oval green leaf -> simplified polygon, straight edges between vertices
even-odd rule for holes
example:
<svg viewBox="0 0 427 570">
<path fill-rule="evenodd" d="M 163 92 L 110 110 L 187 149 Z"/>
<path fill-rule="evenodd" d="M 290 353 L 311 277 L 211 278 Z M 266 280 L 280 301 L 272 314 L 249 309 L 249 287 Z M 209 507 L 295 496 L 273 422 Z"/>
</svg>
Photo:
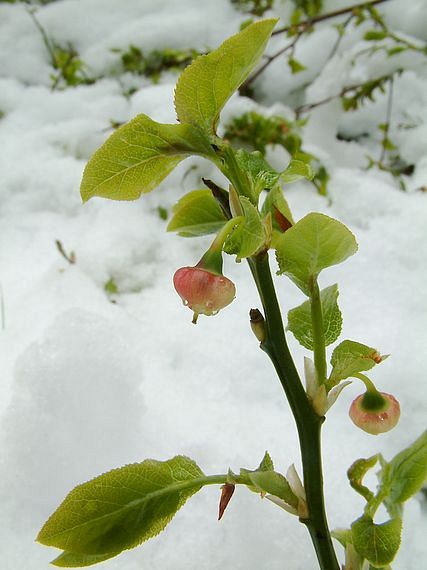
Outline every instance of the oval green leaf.
<svg viewBox="0 0 427 570">
<path fill-rule="evenodd" d="M 266 238 L 263 224 L 259 213 L 256 207 L 252 204 L 248 198 L 240 196 L 239 200 L 243 210 L 244 218 L 243 222 L 230 234 L 225 243 L 224 247 L 224 251 L 229 254 L 235 254 L 238 260 L 254 255 L 264 244 Z"/>
<path fill-rule="evenodd" d="M 44 545 L 57 547 L 65 551 L 64 556 L 69 558 L 73 555 L 87 555 L 91 557 L 102 556 L 111 557 L 112 553 L 117 553 L 136 546 L 160 533 L 186 501 L 203 486 L 206 478 L 195 462 L 185 456 L 177 456 L 167 461 L 148 460 L 113 470 L 75 488 L 66 498 L 45 524 L 36 539 Z"/>
<path fill-rule="evenodd" d="M 281 474 L 274 471 L 257 471 L 248 473 L 248 477 L 258 492 L 267 493 L 278 497 L 294 508 L 298 508 L 298 499 L 292 490 L 286 478 Z"/>
<path fill-rule="evenodd" d="M 217 49 L 206 55 L 200 56 L 189 66 L 182 73 L 176 87 L 175 96 L 175 106 L 178 118 L 181 123 L 190 123 L 198 126 L 209 133 L 214 133 L 216 128 L 220 112 L 227 101 L 234 92 L 244 81 L 260 59 L 277 19 L 267 19 L 251 24 L 239 33 L 229 38 Z"/>
<path fill-rule="evenodd" d="M 320 272 L 324 269 L 342 262 L 357 251 L 357 243 L 349 229 L 340 222 L 323 214 L 317 213 L 310 213 L 285 232 L 277 242 L 277 258 L 279 265 L 279 275 L 284 273 L 309 297 L 311 293 L 311 287 Z"/>
<path fill-rule="evenodd" d="M 328 383 L 328 390 L 342 380 L 351 377 L 356 373 L 363 372 L 369 370 L 386 357 L 382 357 L 376 349 L 355 341 L 345 340 L 338 345 L 334 350 L 331 357 L 331 364 L 333 368 Z"/>
<path fill-rule="evenodd" d="M 320 291 L 320 296 L 322 311 L 325 345 L 327 346 L 335 342 L 341 333 L 342 323 L 342 316 L 337 302 L 338 294 L 338 286 L 335 284 Z M 287 330 L 290 330 L 301 345 L 310 350 L 314 350 L 313 334 L 310 299 L 288 312 L 288 321 Z"/>
<path fill-rule="evenodd" d="M 413 444 L 396 455 L 389 463 L 387 467 L 387 485 L 390 485 L 388 500 L 394 503 L 403 503 L 420 490 L 427 479 L 427 431 L 425 431 Z"/>
<path fill-rule="evenodd" d="M 401 539 L 402 521 L 400 518 L 395 518 L 381 524 L 375 524 L 371 518 L 366 516 L 363 516 L 351 525 L 353 545 L 356 550 L 362 557 L 366 559 L 376 568 L 383 568 L 388 566 L 394 559 L 400 546 Z"/>
<path fill-rule="evenodd" d="M 309 180 L 313 180 L 314 175 L 313 171 L 309 163 L 300 160 L 292 159 L 285 170 L 282 172 L 281 177 L 282 181 L 287 184 L 295 182 L 304 178 Z"/>
<path fill-rule="evenodd" d="M 197 154 L 212 158 L 216 156 L 202 132 L 190 125 L 168 124 L 157 123 L 142 113 L 115 131 L 99 149 L 92 156 L 85 168 L 81 185 L 81 195 L 84 202 L 95 196 L 117 200 L 136 200 L 141 194 L 151 192 L 175 167 L 180 161 L 191 155 Z"/>
<path fill-rule="evenodd" d="M 227 220 L 220 206 L 210 190 L 201 189 L 190 192 L 180 199 L 173 209 L 173 216 L 167 227 L 167 231 L 178 232 L 180 236 L 189 237 L 195 237 L 215 233 L 227 222 Z"/>
</svg>

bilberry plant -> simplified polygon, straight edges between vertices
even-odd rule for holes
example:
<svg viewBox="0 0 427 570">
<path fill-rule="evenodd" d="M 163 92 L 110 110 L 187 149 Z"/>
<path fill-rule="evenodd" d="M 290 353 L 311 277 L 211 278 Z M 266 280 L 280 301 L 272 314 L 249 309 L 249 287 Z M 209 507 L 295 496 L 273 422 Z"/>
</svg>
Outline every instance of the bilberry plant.
<svg viewBox="0 0 427 570">
<path fill-rule="evenodd" d="M 295 222 L 281 186 L 313 175 L 308 164 L 293 158 L 283 171 L 275 171 L 260 153 L 234 148 L 216 133 L 220 112 L 231 95 L 242 84 L 259 61 L 277 20 L 267 19 L 251 24 L 209 54 L 200 56 L 182 73 L 174 93 L 178 124 L 161 124 L 141 114 L 115 131 L 87 163 L 80 191 L 84 202 L 95 196 L 117 200 L 133 200 L 154 189 L 183 159 L 194 154 L 209 159 L 230 182 L 227 190 L 208 180 L 206 189 L 196 189 L 180 199 L 167 228 L 189 238 L 214 234 L 214 240 L 196 267 L 183 267 L 175 273 L 174 284 L 178 294 L 193 313 L 193 323 L 201 315 L 211 316 L 227 307 L 239 293 L 230 279 L 222 275 L 222 258 L 224 253 L 248 262 L 263 308 L 250 310 L 250 322 L 260 347 L 272 361 L 296 422 L 300 443 L 303 471 L 301 480 L 292 464 L 285 475 L 277 472 L 268 452 L 256 469 L 227 470 L 222 474 L 206 475 L 191 458 L 178 455 L 166 461 L 147 460 L 115 469 L 73 489 L 44 525 L 36 540 L 63 551 L 52 563 L 60 567 L 85 567 L 101 562 L 139 545 L 161 532 L 185 502 L 206 485 L 221 485 L 220 519 L 237 486 L 247 487 L 296 517 L 308 528 L 321 570 L 340 570 L 332 540 L 333 536 L 344 548 L 344 570 L 388 569 L 398 550 L 401 538 L 403 503 L 421 489 L 427 473 L 427 432 L 388 462 L 380 455 L 356 460 L 348 471 L 350 485 L 366 502 L 362 515 L 344 529 L 329 531 L 324 501 L 320 431 L 328 412 L 342 390 L 354 379 L 364 382 L 366 391 L 351 405 L 350 416 L 356 426 L 375 434 L 391 429 L 398 422 L 399 406 L 394 396 L 379 391 L 367 375 L 386 358 L 374 348 L 352 340 L 344 340 L 334 348 L 329 366 L 325 348 L 339 340 L 343 319 L 338 304 L 338 284 L 319 289 L 318 274 L 356 254 L 356 238 L 342 223 L 324 214 L 312 213 Z M 305 384 L 301 380 L 287 344 L 282 314 L 270 268 L 270 252 L 274 253 L 279 273 L 290 279 L 303 293 L 307 301 L 289 310 L 287 328 L 314 356 L 304 361 Z M 365 474 L 378 463 L 378 486 L 373 492 L 363 481 Z M 382 505 L 388 515 L 384 523 L 375 522 L 375 515 Z"/>
</svg>

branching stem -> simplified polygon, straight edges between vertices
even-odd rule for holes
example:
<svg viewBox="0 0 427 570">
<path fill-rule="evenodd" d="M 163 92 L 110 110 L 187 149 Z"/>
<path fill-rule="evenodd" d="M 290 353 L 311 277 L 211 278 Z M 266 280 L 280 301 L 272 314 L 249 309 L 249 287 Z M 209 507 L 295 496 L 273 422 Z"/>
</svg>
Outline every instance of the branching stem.
<svg viewBox="0 0 427 570">
<path fill-rule="evenodd" d="M 344 28 L 350 23 L 354 15 L 358 9 L 368 8 L 388 1 L 390 0 L 373 0 L 373 1 L 356 4 L 348 7 L 324 14 L 318 16 L 307 20 L 302 21 L 296 24 L 284 27 L 274 31 L 272 35 L 276 35 L 291 32 L 294 36 L 291 42 L 270 56 L 266 56 L 266 60 L 242 85 L 239 89 L 239 92 L 242 96 L 248 94 L 250 85 L 259 77 L 272 62 L 285 53 L 290 51 L 292 58 L 297 43 L 303 34 L 307 31 L 312 29 L 314 25 L 320 22 L 338 17 L 343 15 L 350 14 L 348 18 L 344 23 Z M 338 48 L 342 38 L 341 34 L 333 48 L 328 60 L 332 57 Z"/>
<path fill-rule="evenodd" d="M 303 21 L 298 24 L 284 27 L 276 30 L 271 35 L 277 35 L 283 33 L 287 33 L 290 31 L 298 30 L 298 28 L 303 27 L 305 28 L 326 20 L 338 17 L 347 14 L 351 13 L 355 10 L 359 9 L 377 5 L 388 1 L 390 0 L 373 0 L 373 1 L 361 3 L 349 6 L 345 8 L 330 12 L 320 15 L 308 20 Z"/>
<path fill-rule="evenodd" d="M 297 119 L 300 115 L 308 112 L 315 108 L 330 102 L 336 99 L 344 97 L 347 94 L 357 90 L 364 87 L 365 83 L 359 83 L 343 87 L 340 92 L 329 96 L 316 102 L 304 104 L 294 109 Z M 378 77 L 375 81 L 381 82 L 379 81 L 389 80 L 393 77 L 394 73 L 399 73 L 402 71 L 399 69 L 391 74 Z"/>
<path fill-rule="evenodd" d="M 308 518 L 300 520 L 307 526 L 314 545 L 321 570 L 339 570 L 339 566 L 332 543 L 324 506 L 322 465 L 321 454 L 321 428 L 324 418 L 317 415 L 309 402 L 287 345 L 280 308 L 277 298 L 268 260 L 268 253 L 263 253 L 248 260 L 250 268 L 258 290 L 264 311 L 266 330 L 266 338 L 261 344 L 261 348 L 270 358 L 275 368 L 289 403 L 296 422 L 300 442 L 304 479 L 304 486 L 306 495 L 308 511 Z"/>
<path fill-rule="evenodd" d="M 394 79 L 391 75 L 389 82 L 389 89 L 387 101 L 386 116 L 384 125 L 380 159 L 379 158 L 380 165 L 384 162 L 386 155 L 389 142 L 389 134 L 392 111 L 393 95 Z"/>
</svg>

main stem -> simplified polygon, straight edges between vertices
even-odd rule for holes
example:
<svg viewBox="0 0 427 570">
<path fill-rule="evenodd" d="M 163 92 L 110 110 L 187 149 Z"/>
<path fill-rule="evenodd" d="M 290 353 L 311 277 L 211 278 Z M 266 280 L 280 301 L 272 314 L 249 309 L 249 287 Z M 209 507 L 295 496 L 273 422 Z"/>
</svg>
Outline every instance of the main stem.
<svg viewBox="0 0 427 570">
<path fill-rule="evenodd" d="M 307 397 L 287 345 L 280 308 L 277 298 L 271 274 L 268 257 L 268 253 L 264 253 L 249 259 L 249 265 L 259 293 L 264 310 L 266 329 L 266 339 L 261 343 L 261 347 L 270 358 L 275 368 L 289 403 L 296 422 L 299 437 L 302 459 L 305 489 L 308 511 L 308 518 L 301 520 L 308 528 L 317 556 L 321 570 L 339 570 L 339 566 L 334 550 L 327 521 L 324 504 L 320 433 L 324 418 L 317 415 L 314 411 Z"/>
</svg>

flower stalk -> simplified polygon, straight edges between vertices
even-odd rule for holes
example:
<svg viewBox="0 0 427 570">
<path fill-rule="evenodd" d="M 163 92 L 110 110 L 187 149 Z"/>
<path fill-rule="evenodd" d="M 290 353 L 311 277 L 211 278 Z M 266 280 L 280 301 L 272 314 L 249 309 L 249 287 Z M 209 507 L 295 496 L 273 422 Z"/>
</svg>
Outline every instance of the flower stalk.
<svg viewBox="0 0 427 570">
<path fill-rule="evenodd" d="M 322 308 L 320 294 L 320 290 L 316 279 L 314 279 L 311 288 L 310 303 L 312 324 L 314 352 L 314 361 L 319 385 L 326 383 L 327 373 L 326 354 L 324 328 Z"/>
</svg>

